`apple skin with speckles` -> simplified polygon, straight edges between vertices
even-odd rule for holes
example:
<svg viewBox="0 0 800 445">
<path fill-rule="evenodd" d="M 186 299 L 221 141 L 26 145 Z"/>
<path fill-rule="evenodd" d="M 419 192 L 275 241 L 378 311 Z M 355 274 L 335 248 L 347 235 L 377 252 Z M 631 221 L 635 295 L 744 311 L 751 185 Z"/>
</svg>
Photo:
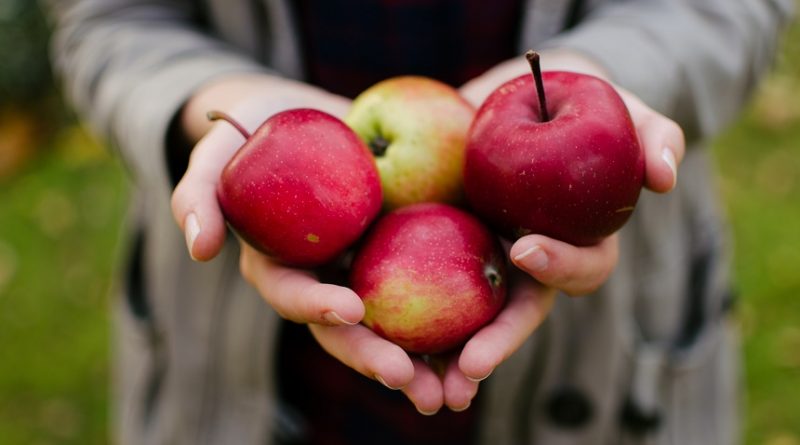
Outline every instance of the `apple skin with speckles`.
<svg viewBox="0 0 800 445">
<path fill-rule="evenodd" d="M 310 268 L 330 262 L 360 238 L 380 211 L 382 200 L 380 181 L 374 159 L 366 146 L 350 128 L 339 119 L 322 111 L 301 108 L 280 112 L 267 119 L 246 141 L 225 166 L 217 188 L 218 202 L 228 223 L 241 238 L 260 251 L 287 265 Z"/>
<path fill-rule="evenodd" d="M 512 240 L 531 233 L 541 234 L 579 246 L 593 245 L 621 228 L 631 215 L 637 202 L 644 179 L 644 157 L 633 122 L 623 101 L 612 86 L 600 78 L 578 73 L 553 71 L 542 74 L 549 120 L 543 120 L 533 76 L 524 75 L 509 81 L 494 91 L 480 107 L 470 130 L 466 151 L 464 178 L 465 193 L 473 211 L 487 221 L 498 232 Z"/>
<path fill-rule="evenodd" d="M 362 298 L 366 311 L 363 323 L 377 333 L 411 353 L 422 354 L 439 354 L 460 346 L 482 327 L 493 320 L 505 302 L 507 285 L 507 269 L 504 252 L 497 237 L 474 216 L 449 205 L 437 203 L 424 203 L 404 207 L 388 213 L 376 222 L 356 254 L 351 269 L 350 281 L 352 289 Z"/>
</svg>

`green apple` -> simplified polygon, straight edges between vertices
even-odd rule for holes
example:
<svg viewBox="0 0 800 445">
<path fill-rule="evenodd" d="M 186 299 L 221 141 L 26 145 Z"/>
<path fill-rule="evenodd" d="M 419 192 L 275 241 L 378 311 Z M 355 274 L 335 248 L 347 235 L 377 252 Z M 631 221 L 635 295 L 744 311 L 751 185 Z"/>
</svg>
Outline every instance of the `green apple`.
<svg viewBox="0 0 800 445">
<path fill-rule="evenodd" d="M 475 113 L 474 107 L 463 98 L 455 88 L 433 79 L 419 76 L 401 76 L 379 82 L 361 93 L 354 101 L 345 122 L 363 139 L 375 156 L 384 198 L 384 207 L 389 210 L 420 202 L 461 203 L 463 196 L 463 172 L 466 137 Z"/>
</svg>

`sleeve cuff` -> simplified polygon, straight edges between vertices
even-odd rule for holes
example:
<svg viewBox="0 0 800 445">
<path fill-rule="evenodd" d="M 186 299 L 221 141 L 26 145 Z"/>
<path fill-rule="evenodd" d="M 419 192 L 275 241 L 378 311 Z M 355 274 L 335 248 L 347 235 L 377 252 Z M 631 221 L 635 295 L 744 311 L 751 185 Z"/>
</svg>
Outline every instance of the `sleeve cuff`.
<svg viewBox="0 0 800 445">
<path fill-rule="evenodd" d="M 170 126 L 178 112 L 195 91 L 205 84 L 225 75 L 248 73 L 268 72 L 267 68 L 234 55 L 221 54 L 217 56 L 187 57 L 174 62 L 138 83 L 114 113 L 111 132 L 114 136 L 114 143 L 120 150 L 122 157 L 130 167 L 138 182 L 144 184 L 158 183 L 171 186 L 167 158 L 167 148 Z"/>
</svg>

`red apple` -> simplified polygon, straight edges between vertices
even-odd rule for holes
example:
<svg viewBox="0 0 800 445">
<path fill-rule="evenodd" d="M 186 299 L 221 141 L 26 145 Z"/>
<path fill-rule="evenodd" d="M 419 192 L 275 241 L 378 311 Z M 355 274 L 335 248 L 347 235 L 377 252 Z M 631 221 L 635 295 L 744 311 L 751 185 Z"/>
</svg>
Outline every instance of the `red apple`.
<svg viewBox="0 0 800 445">
<path fill-rule="evenodd" d="M 228 223 L 244 240 L 259 250 L 289 265 L 304 267 L 318 266 L 332 260 L 359 238 L 380 211 L 382 201 L 379 178 L 373 157 L 365 145 L 352 130 L 336 117 L 314 109 L 293 109 L 276 114 L 263 123 L 252 135 L 223 113 L 210 113 L 210 118 L 224 118 L 238 128 L 247 140 L 231 159 L 222 172 L 217 192 L 218 202 Z"/>
<path fill-rule="evenodd" d="M 622 227 L 634 210 L 644 179 L 644 157 L 635 128 L 624 102 L 610 84 L 596 77 L 572 72 L 539 72 L 537 54 L 528 53 L 535 76 L 526 75 L 510 80 L 492 93 L 479 109 L 470 131 L 466 152 L 464 180 L 467 198 L 474 211 L 485 219 L 501 233 L 512 239 L 531 233 L 543 234 L 578 246 L 593 245 Z"/>
<path fill-rule="evenodd" d="M 382 81 L 365 90 L 355 99 L 345 120 L 367 144 L 375 155 L 383 189 L 385 208 L 392 209 L 419 202 L 443 202 L 453 204 L 463 202 L 463 168 L 466 137 L 476 110 L 453 87 L 430 78 L 419 76 L 401 76 Z"/>
<path fill-rule="evenodd" d="M 479 329 L 494 318 L 504 303 L 506 290 L 506 274 L 505 257 L 497 239 L 476 217 L 448 205 L 436 203 L 428 203 L 407 206 L 389 213 L 380 219 L 370 231 L 354 259 L 351 270 L 351 287 L 363 300 L 366 310 L 363 323 L 377 333 L 412 353 L 433 354 L 447 351 L 462 344 Z"/>
</svg>

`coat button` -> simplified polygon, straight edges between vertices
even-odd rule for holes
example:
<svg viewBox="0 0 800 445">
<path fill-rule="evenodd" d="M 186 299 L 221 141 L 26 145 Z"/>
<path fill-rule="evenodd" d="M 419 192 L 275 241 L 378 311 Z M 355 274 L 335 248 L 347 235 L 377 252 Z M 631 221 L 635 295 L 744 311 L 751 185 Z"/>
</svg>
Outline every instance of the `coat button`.
<svg viewBox="0 0 800 445">
<path fill-rule="evenodd" d="M 582 427 L 588 423 L 591 419 L 593 414 L 593 408 L 587 396 L 574 387 L 562 387 L 551 394 L 546 403 L 546 411 L 552 423 L 562 428 L 571 429 L 577 429 Z"/>
<path fill-rule="evenodd" d="M 621 414 L 621 423 L 630 432 L 637 435 L 642 435 L 654 432 L 659 429 L 661 422 L 661 416 L 659 410 L 644 410 L 629 398 L 628 398 L 623 406 Z"/>
</svg>

